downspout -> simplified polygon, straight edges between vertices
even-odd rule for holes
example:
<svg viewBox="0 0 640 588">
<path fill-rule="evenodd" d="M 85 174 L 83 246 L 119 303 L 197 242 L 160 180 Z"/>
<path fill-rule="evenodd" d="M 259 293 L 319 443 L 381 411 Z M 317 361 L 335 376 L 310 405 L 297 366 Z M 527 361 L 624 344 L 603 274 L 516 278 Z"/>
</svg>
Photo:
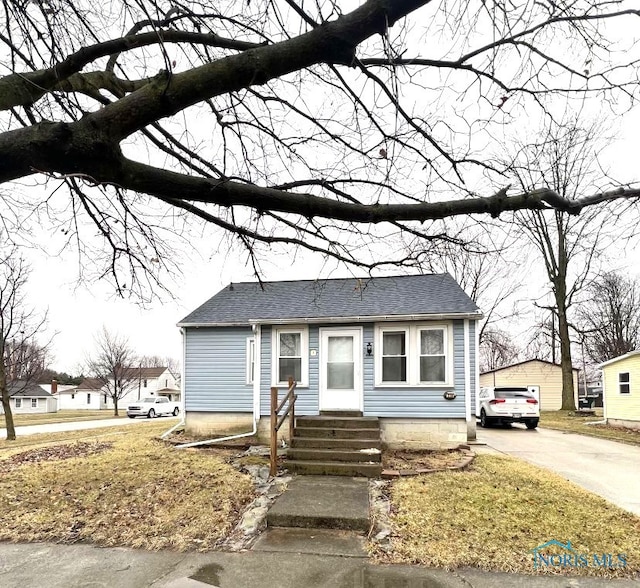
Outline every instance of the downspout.
<svg viewBox="0 0 640 588">
<path fill-rule="evenodd" d="M 164 439 L 174 431 L 180 427 L 184 426 L 186 423 L 186 413 L 185 409 L 186 401 L 185 387 L 186 353 L 186 346 L 185 333 L 183 328 L 180 328 L 180 332 L 182 337 L 183 349 L 182 355 L 181 378 L 181 418 L 179 422 L 160 436 L 161 439 Z"/>
<path fill-rule="evenodd" d="M 465 418 L 467 433 L 467 441 L 475 441 L 476 437 L 475 424 L 475 418 L 472 420 L 471 409 L 471 383 L 470 340 L 470 330 L 469 319 L 465 319 L 463 323 L 464 349 L 463 347 L 465 377 L 464 378 L 464 391 L 465 413 Z"/>
<path fill-rule="evenodd" d="M 260 338 L 259 326 L 253 323 L 252 328 L 255 340 L 254 349 L 254 358 L 255 364 L 253 392 L 254 390 L 254 397 L 252 413 L 253 427 L 251 431 L 244 433 L 200 441 L 176 445 L 175 449 L 182 449 L 217 443 L 252 436 L 257 433 L 259 415 L 256 419 L 256 413 L 259 412 L 259 402 L 256 402 L 255 394 L 257 389 L 259 395 L 259 390 L 260 372 L 258 359 L 260 355 L 258 351 L 259 350 Z M 185 354 L 183 351 L 183 375 L 184 373 L 184 360 Z"/>
</svg>

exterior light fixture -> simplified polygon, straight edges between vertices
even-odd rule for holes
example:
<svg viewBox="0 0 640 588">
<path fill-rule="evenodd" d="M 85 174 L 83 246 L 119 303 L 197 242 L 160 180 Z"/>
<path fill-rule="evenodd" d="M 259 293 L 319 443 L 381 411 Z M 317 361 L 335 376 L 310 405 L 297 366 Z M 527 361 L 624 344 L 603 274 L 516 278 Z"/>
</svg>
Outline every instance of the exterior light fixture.
<svg viewBox="0 0 640 588">
<path fill-rule="evenodd" d="M 367 356 L 371 356 L 372 354 L 372 346 L 371 342 L 368 342 L 366 345 L 366 350 Z"/>
</svg>

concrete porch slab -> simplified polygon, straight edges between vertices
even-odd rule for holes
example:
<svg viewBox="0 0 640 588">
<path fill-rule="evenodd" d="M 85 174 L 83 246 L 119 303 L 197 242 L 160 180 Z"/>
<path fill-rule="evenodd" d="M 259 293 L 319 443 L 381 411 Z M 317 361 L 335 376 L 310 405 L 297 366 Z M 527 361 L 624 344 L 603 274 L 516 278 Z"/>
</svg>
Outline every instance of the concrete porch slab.
<svg viewBox="0 0 640 588">
<path fill-rule="evenodd" d="M 272 527 L 290 527 L 336 529 L 362 531 L 366 533 L 369 529 L 369 502 L 368 483 L 367 479 L 332 476 L 297 476 L 290 482 L 285 492 L 277 498 L 267 514 L 267 526 Z"/>
</svg>

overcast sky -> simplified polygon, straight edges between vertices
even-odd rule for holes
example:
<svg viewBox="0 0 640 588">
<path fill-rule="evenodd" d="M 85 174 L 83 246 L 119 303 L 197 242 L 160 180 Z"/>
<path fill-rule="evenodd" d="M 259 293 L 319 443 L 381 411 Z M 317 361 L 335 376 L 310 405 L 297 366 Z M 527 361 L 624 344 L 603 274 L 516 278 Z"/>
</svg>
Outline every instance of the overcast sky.
<svg viewBox="0 0 640 588">
<path fill-rule="evenodd" d="M 111 331 L 128 337 L 131 344 L 138 354 L 170 356 L 180 359 L 182 354 L 180 333 L 175 325 L 180 319 L 231 281 L 237 282 L 253 279 L 251 266 L 246 263 L 246 254 L 235 251 L 228 256 L 223 249 L 215 253 L 215 244 L 204 239 L 198 246 L 199 254 L 190 254 L 180 264 L 184 276 L 171 287 L 175 299 L 165 296 L 163 302 L 156 302 L 144 308 L 131 301 L 114 299 L 112 287 L 102 281 L 77 287 L 77 258 L 72 250 L 62 256 L 48 257 L 41 253 L 29 252 L 32 271 L 29 287 L 29 301 L 39 311 L 48 310 L 48 334 L 55 337 L 51 348 L 54 358 L 51 366 L 58 370 L 78 374 L 86 355 L 92 350 L 95 336 L 104 324 Z M 347 277 L 352 270 L 325 266 L 322 259 L 306 254 L 291 255 L 276 257 L 263 267 L 263 278 L 269 280 L 294 279 L 313 279 L 319 277 Z M 618 180 L 634 180 L 638 178 L 637 165 L 637 138 L 640 127 L 640 111 L 625 117 L 620 126 L 619 141 L 607 157 Z M 626 266 L 634 274 L 640 274 L 640 264 L 634 252 L 613 252 L 617 268 Z M 541 269 L 534 269 L 528 280 L 532 283 L 544 283 Z"/>
</svg>

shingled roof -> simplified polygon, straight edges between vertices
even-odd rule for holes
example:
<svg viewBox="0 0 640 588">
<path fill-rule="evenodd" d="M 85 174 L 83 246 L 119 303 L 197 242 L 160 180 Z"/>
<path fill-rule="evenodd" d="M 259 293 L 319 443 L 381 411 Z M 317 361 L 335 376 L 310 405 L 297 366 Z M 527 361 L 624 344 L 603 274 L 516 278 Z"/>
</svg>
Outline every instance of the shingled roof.
<svg viewBox="0 0 640 588">
<path fill-rule="evenodd" d="M 17 381 L 8 385 L 9 396 L 14 397 L 36 398 L 51 397 L 53 396 L 48 392 L 47 392 L 36 383 L 27 383 L 23 381 Z"/>
<path fill-rule="evenodd" d="M 409 276 L 270 282 L 246 282 L 230 284 L 180 321 L 177 326 L 240 325 L 252 322 L 287 321 L 295 319 L 310 321 L 341 317 L 358 320 L 418 316 L 467 316 L 477 318 L 481 317 L 481 312 L 450 275 L 446 273 Z"/>
</svg>

